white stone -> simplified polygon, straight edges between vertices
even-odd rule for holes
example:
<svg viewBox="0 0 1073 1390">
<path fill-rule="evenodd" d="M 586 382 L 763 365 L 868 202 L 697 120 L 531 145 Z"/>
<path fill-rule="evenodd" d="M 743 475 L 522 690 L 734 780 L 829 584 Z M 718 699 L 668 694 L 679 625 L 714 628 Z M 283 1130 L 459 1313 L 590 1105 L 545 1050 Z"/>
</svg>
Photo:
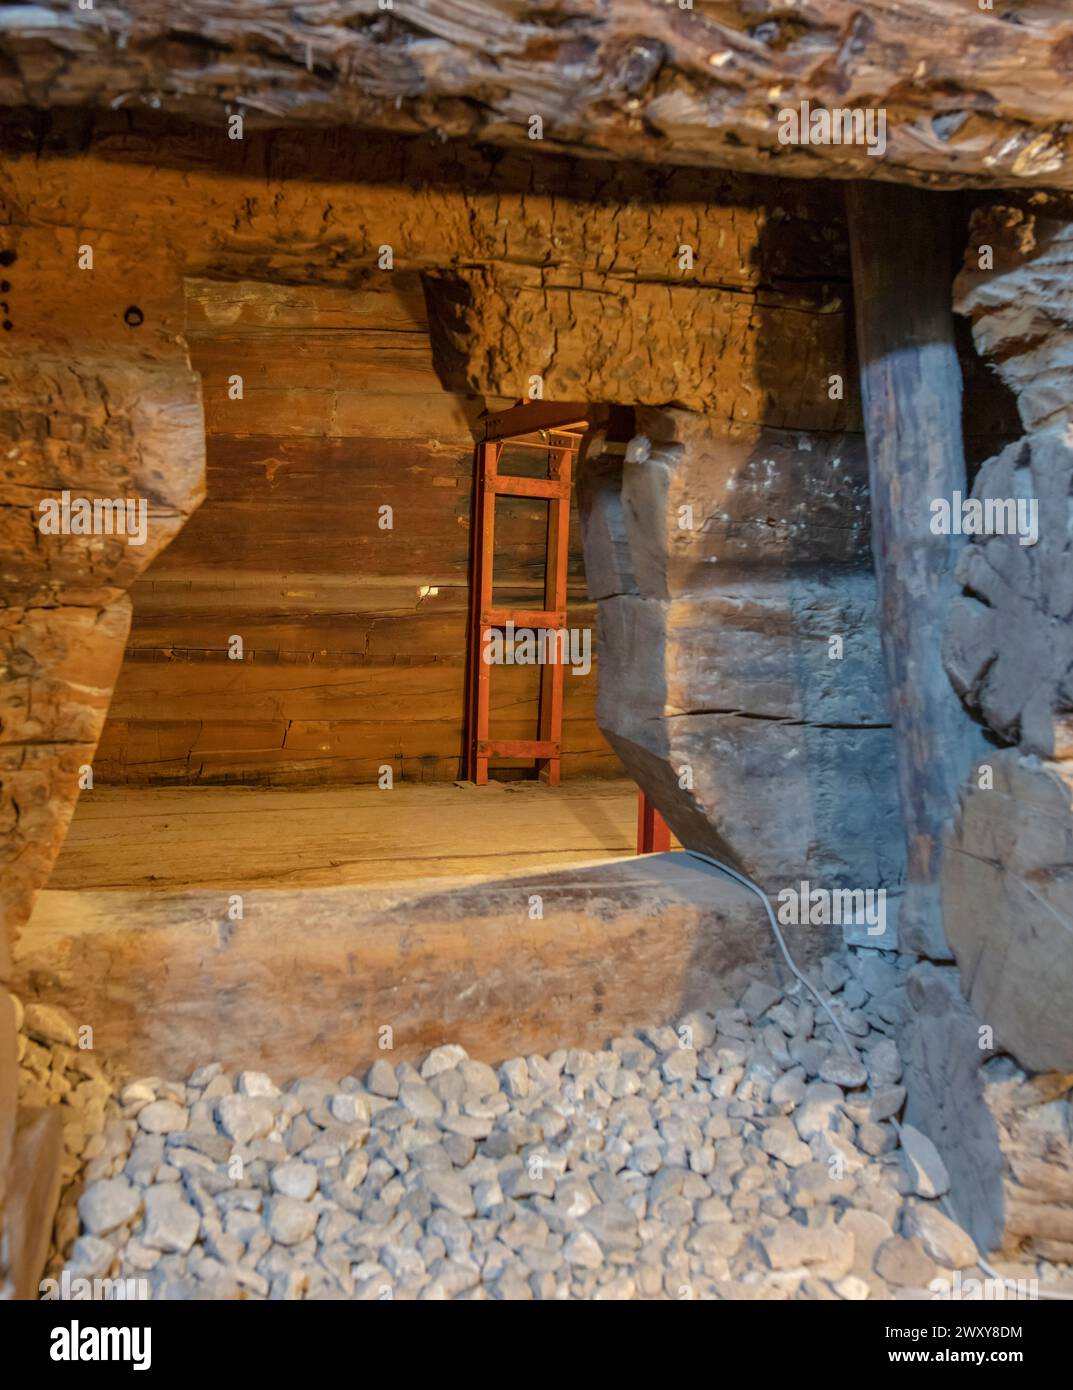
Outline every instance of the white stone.
<svg viewBox="0 0 1073 1390">
<path fill-rule="evenodd" d="M 397 1098 L 399 1093 L 399 1083 L 393 1066 L 384 1059 L 378 1059 L 372 1066 L 367 1074 L 366 1083 L 368 1090 L 377 1096 L 393 1100 Z"/>
<path fill-rule="evenodd" d="M 239 1145 L 246 1145 L 254 1139 L 268 1135 L 274 1126 L 275 1116 L 272 1106 L 264 1099 L 235 1094 L 228 1094 L 217 1101 L 217 1114 L 220 1124 L 226 1135 Z"/>
<path fill-rule="evenodd" d="M 446 1045 L 435 1048 L 425 1059 L 420 1069 L 420 1074 L 425 1080 L 429 1080 L 445 1072 L 455 1068 L 468 1059 L 468 1055 L 462 1047 L 457 1045 Z"/>
<path fill-rule="evenodd" d="M 915 1202 L 909 1209 L 904 1223 L 905 1235 L 918 1237 L 928 1255 L 939 1265 L 947 1269 L 965 1269 L 977 1263 L 978 1251 L 972 1238 L 937 1206 L 926 1202 Z"/>
<path fill-rule="evenodd" d="M 366 1098 L 358 1094 L 341 1092 L 332 1097 L 329 1106 L 332 1116 L 342 1124 L 351 1125 L 355 1124 L 369 1127 L 369 1108 Z"/>
<path fill-rule="evenodd" d="M 913 1125 L 907 1123 L 901 1127 L 901 1154 L 914 1191 L 917 1195 L 927 1198 L 934 1198 L 944 1195 L 949 1189 L 949 1177 L 945 1164 L 931 1140 Z"/>
<path fill-rule="evenodd" d="M 524 1058 L 515 1058 L 503 1063 L 500 1069 L 500 1075 L 504 1089 L 509 1096 L 514 1099 L 523 1099 L 529 1095 L 530 1082 L 527 1064 Z"/>
<path fill-rule="evenodd" d="M 147 1105 L 155 1100 L 161 1083 L 158 1077 L 136 1079 L 122 1088 L 119 1098 L 122 1106 L 128 1108 L 137 1105 Z"/>
<path fill-rule="evenodd" d="M 140 1128 L 149 1134 L 164 1135 L 186 1131 L 189 1116 L 184 1108 L 169 1100 L 157 1100 L 146 1105 L 139 1111 L 137 1121 Z"/>
<path fill-rule="evenodd" d="M 237 1085 L 239 1093 L 246 1096 L 254 1098 L 272 1099 L 280 1095 L 279 1088 L 275 1085 L 267 1074 L 255 1071 L 245 1071 L 239 1074 Z"/>
<path fill-rule="evenodd" d="M 593 1235 L 587 1231 L 577 1231 L 569 1237 L 563 1248 L 563 1256 L 569 1264 L 592 1270 L 600 1268 L 606 1261 L 599 1244 Z"/>
<path fill-rule="evenodd" d="M 843 1109 L 844 1097 L 842 1090 L 836 1085 L 829 1082 L 821 1081 L 810 1083 L 804 1090 L 802 1101 L 793 1114 L 793 1122 L 800 1137 L 806 1141 L 818 1134 L 824 1133 L 832 1128 Z"/>
<path fill-rule="evenodd" d="M 316 1192 L 318 1185 L 318 1168 L 313 1164 L 293 1159 L 275 1166 L 271 1171 L 270 1178 L 274 1190 L 279 1194 L 299 1200 L 308 1201 Z"/>
<path fill-rule="evenodd" d="M 269 1204 L 267 1216 L 268 1231 L 273 1240 L 284 1246 L 297 1245 L 309 1238 L 316 1228 L 319 1213 L 312 1203 L 281 1195 L 272 1198 Z"/>
</svg>

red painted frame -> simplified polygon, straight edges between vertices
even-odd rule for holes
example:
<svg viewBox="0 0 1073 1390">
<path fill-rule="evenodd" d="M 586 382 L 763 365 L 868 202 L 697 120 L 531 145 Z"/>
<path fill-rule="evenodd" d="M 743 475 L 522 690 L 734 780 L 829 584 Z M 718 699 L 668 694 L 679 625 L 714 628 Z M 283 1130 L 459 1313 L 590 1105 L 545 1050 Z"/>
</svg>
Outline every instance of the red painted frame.
<svg viewBox="0 0 1073 1390">
<path fill-rule="evenodd" d="M 489 760 L 494 757 L 534 758 L 540 779 L 553 786 L 560 782 L 564 667 L 559 661 L 541 667 L 538 736 L 533 740 L 499 740 L 489 737 L 490 665 L 483 660 L 486 633 L 511 621 L 518 627 L 540 627 L 558 630 L 566 627 L 567 577 L 573 449 L 549 447 L 549 477 L 542 479 L 501 475 L 498 470 L 503 443 L 542 430 L 554 430 L 585 422 L 587 407 L 576 403 L 529 402 L 486 416 L 479 426 L 475 462 L 467 668 L 467 706 L 465 756 L 465 777 L 479 785 L 487 784 Z M 508 609 L 492 605 L 492 583 L 494 556 L 495 502 L 498 496 L 542 497 L 548 501 L 547 553 L 543 610 Z"/>
</svg>

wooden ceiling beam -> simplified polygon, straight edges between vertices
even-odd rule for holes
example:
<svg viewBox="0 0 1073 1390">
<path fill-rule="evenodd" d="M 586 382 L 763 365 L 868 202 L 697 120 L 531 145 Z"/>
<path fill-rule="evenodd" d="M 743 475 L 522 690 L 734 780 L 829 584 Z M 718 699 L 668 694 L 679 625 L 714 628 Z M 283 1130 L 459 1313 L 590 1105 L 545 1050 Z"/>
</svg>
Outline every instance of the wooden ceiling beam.
<svg viewBox="0 0 1073 1390">
<path fill-rule="evenodd" d="M 86 11 L 68 0 L 39 0 L 33 5 L 0 4 L 0 108 L 151 108 L 219 125 L 226 137 L 229 117 L 267 126 L 359 126 L 665 165 L 697 165 L 776 175 L 869 178 L 937 186 L 1073 185 L 1073 15 L 1053 0 L 983 8 L 966 0 L 706 0 L 547 1 L 537 12 L 507 0 L 400 0 L 388 11 L 375 0 L 322 0 L 314 6 L 238 0 L 103 0 Z M 812 109 L 884 112 L 883 147 L 790 137 L 783 116 L 804 102 Z"/>
</svg>

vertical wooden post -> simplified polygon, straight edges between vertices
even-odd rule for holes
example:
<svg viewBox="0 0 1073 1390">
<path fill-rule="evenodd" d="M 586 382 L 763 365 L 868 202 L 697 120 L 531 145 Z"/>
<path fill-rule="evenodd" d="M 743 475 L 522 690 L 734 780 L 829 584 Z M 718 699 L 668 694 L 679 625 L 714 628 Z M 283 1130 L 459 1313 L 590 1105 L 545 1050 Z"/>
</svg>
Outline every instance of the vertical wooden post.
<svg viewBox="0 0 1073 1390">
<path fill-rule="evenodd" d="M 488 755 L 481 750 L 488 737 L 489 709 L 489 667 L 483 659 L 485 633 L 488 629 L 487 616 L 492 600 L 495 492 L 488 482 L 495 476 L 500 448 L 498 444 L 482 441 L 475 446 L 474 491 L 472 510 L 471 571 L 468 632 L 470 645 L 467 660 L 465 776 L 479 785 L 486 784 L 488 779 Z"/>
<path fill-rule="evenodd" d="M 950 201 L 929 191 L 878 182 L 850 184 L 847 193 L 860 373 L 870 472 L 873 553 L 877 578 L 881 640 L 889 687 L 900 797 L 907 841 L 907 882 L 898 923 L 901 944 L 934 958 L 951 958 L 942 928 L 939 883 L 943 830 L 953 813 L 978 744 L 976 730 L 948 681 L 941 658 L 943 632 L 955 587 L 952 575 L 962 538 L 932 533 L 930 503 L 966 488 L 961 413 L 961 375 L 954 342 L 951 297 Z"/>
<path fill-rule="evenodd" d="M 566 496 L 549 499 L 544 594 L 544 611 L 556 614 L 557 629 L 566 630 L 567 581 L 570 514 L 570 492 L 572 453 L 569 448 L 549 448 L 549 477 L 566 485 Z M 541 667 L 539 705 L 539 741 L 561 740 L 565 667 L 557 660 Z M 561 756 L 537 760 L 538 778 L 551 785 L 559 785 Z"/>
<path fill-rule="evenodd" d="M 637 854 L 668 852 L 670 849 L 670 829 L 658 810 L 642 790 L 638 790 L 638 813 Z"/>
<path fill-rule="evenodd" d="M 484 658 L 485 635 L 489 628 L 489 611 L 492 605 L 494 566 L 494 534 L 495 492 L 490 484 L 497 471 L 500 445 L 492 443 L 481 444 L 481 492 L 480 496 L 479 577 L 475 597 L 478 610 L 476 663 L 475 668 L 475 694 L 476 744 L 473 777 L 475 784 L 484 785 L 488 782 L 488 754 L 483 750 L 489 734 L 489 695 L 490 669 Z"/>
</svg>

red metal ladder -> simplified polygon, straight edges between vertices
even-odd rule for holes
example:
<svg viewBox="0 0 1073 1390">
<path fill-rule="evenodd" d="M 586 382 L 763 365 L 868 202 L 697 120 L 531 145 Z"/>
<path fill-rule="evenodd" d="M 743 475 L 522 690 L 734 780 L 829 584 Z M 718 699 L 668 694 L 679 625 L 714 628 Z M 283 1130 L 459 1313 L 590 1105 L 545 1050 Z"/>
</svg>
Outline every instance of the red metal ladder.
<svg viewBox="0 0 1073 1390">
<path fill-rule="evenodd" d="M 487 634 L 512 622 L 516 628 L 561 630 L 566 627 L 567 576 L 573 448 L 548 445 L 548 477 L 534 478 L 499 474 L 499 463 L 505 441 L 584 422 L 584 405 L 532 402 L 484 418 L 476 445 L 467 670 L 466 778 L 481 786 L 487 783 L 491 757 L 534 759 L 540 779 L 556 786 L 560 779 L 564 666 L 559 661 L 542 664 L 540 672 L 539 725 L 535 740 L 494 739 L 489 730 L 490 665 L 484 658 Z M 496 499 L 501 496 L 540 498 L 549 501 L 543 610 L 494 607 L 492 590 Z"/>
</svg>

